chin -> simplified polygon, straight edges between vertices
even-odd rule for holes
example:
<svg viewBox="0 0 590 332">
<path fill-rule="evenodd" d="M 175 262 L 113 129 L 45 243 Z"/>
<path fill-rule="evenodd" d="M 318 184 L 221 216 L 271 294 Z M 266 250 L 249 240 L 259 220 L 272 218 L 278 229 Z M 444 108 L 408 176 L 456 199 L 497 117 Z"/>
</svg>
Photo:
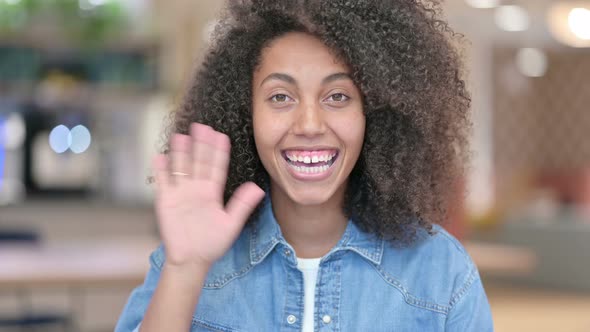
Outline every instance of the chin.
<svg viewBox="0 0 590 332">
<path fill-rule="evenodd" d="M 304 206 L 308 206 L 321 205 L 326 203 L 330 201 L 333 197 L 336 191 L 337 190 L 330 190 L 326 188 L 315 188 L 303 188 L 299 190 L 292 188 L 286 190 L 288 196 L 291 200 L 297 204 Z"/>
</svg>

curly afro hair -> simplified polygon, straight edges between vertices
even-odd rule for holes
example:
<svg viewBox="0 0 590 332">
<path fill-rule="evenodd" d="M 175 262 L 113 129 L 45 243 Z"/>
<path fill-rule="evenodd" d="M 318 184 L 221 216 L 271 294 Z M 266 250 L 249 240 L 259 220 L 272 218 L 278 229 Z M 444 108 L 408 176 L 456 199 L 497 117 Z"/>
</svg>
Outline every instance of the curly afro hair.
<svg viewBox="0 0 590 332">
<path fill-rule="evenodd" d="M 468 137 L 471 127 L 469 112 L 471 100 L 462 77 L 462 60 L 452 43 L 457 36 L 441 17 L 440 1 L 408 0 L 229 0 L 213 33 L 213 39 L 179 107 L 172 115 L 172 123 L 167 132 L 168 140 L 172 132 L 188 134 L 191 122 L 203 123 L 229 136 L 232 144 L 230 167 L 224 196 L 226 201 L 238 186 L 247 181 L 252 181 L 263 188 L 269 188 L 269 177 L 257 154 L 253 137 L 252 114 L 252 76 L 260 60 L 261 52 L 273 39 L 292 31 L 309 33 L 324 42 L 351 70 L 352 79 L 363 94 L 363 110 L 366 117 L 366 131 L 361 155 L 350 176 L 343 211 L 361 229 L 385 239 L 392 244 L 407 245 L 417 239 L 420 229 L 432 234 L 432 224 L 446 221 L 450 199 L 454 194 L 455 182 L 464 175 L 468 159 Z M 247 223 L 253 223 L 260 210 L 259 206 Z"/>
</svg>

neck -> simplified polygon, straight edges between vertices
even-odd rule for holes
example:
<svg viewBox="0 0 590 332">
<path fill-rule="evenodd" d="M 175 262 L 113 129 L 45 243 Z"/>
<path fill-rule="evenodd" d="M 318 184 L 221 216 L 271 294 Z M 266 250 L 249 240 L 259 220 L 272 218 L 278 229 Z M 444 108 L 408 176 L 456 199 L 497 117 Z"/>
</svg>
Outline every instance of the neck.
<svg viewBox="0 0 590 332">
<path fill-rule="evenodd" d="M 348 220 L 343 211 L 344 193 L 345 185 L 343 185 L 329 200 L 321 204 L 315 205 L 302 205 L 290 199 L 286 193 L 281 190 L 278 186 L 271 186 L 271 196 L 273 212 L 281 229 L 282 234 L 289 244 L 295 249 L 297 257 L 302 258 L 316 258 L 324 256 L 332 248 L 336 245 L 342 236 L 346 228 Z"/>
</svg>

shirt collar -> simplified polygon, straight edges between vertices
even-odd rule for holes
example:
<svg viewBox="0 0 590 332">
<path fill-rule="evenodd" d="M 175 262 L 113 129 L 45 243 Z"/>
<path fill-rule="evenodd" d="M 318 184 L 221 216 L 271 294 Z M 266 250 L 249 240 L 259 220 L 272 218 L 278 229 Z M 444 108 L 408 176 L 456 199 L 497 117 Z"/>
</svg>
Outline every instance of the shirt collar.
<svg viewBox="0 0 590 332">
<path fill-rule="evenodd" d="M 271 201 L 268 194 L 264 200 L 259 216 L 252 226 L 250 236 L 250 261 L 253 266 L 264 260 L 277 244 L 281 243 L 289 246 L 282 234 L 280 227 L 273 214 Z M 371 234 L 366 233 L 359 229 L 357 225 L 350 219 L 349 220 L 346 229 L 338 243 L 325 255 L 328 256 L 335 252 L 343 250 L 349 250 L 359 255 L 377 265 L 381 264 L 385 241 Z"/>
</svg>

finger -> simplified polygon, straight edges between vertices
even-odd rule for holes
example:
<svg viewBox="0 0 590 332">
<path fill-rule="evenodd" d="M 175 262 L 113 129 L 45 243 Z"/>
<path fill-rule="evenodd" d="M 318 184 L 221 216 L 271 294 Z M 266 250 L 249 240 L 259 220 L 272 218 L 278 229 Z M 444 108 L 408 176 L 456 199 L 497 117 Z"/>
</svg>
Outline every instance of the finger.
<svg viewBox="0 0 590 332">
<path fill-rule="evenodd" d="M 263 198 L 265 196 L 265 192 L 255 184 L 252 182 L 247 182 L 238 187 L 226 205 L 226 211 L 232 218 L 236 222 L 241 223 L 245 223 L 253 211 Z"/>
<path fill-rule="evenodd" d="M 171 172 L 177 172 L 187 174 L 191 174 L 191 146 L 192 144 L 190 136 L 179 134 L 173 134 L 171 142 L 171 153 L 170 151 L 171 159 Z"/>
<path fill-rule="evenodd" d="M 158 191 L 165 190 L 170 186 L 170 177 L 169 179 L 170 174 L 168 165 L 169 161 L 167 156 L 163 154 L 158 154 L 152 159 L 153 170 L 155 174 L 156 184 Z"/>
<path fill-rule="evenodd" d="M 214 150 L 213 155 L 211 159 L 211 163 L 210 177 L 212 181 L 214 181 L 220 185 L 222 191 L 224 190 L 227 179 L 229 165 L 230 159 L 230 148 L 231 144 L 228 136 L 222 133 L 216 132 L 214 143 Z"/>
<path fill-rule="evenodd" d="M 195 178 L 204 179 L 209 179 L 211 172 L 212 157 L 215 151 L 214 148 L 215 132 L 211 127 L 197 123 L 193 123 L 191 126 L 191 134 L 193 142 L 192 153 L 193 160 L 192 161 L 192 173 Z"/>
</svg>

